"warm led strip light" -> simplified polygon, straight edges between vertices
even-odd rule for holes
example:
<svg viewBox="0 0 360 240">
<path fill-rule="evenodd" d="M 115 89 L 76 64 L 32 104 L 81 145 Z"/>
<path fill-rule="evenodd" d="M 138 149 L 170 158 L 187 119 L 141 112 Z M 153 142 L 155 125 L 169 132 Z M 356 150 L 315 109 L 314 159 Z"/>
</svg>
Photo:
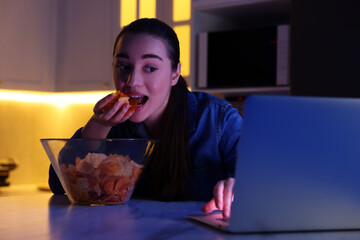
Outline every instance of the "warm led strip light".
<svg viewBox="0 0 360 240">
<path fill-rule="evenodd" d="M 51 104 L 56 106 L 60 108 L 64 108 L 72 104 L 88 104 L 95 103 L 105 96 L 110 93 L 109 91 L 79 92 L 68 92 L 70 93 L 61 92 L 63 93 L 51 92 L 23 91 L 4 90 L 0 90 L 0 100 L 4 100 L 21 102 L 32 103 L 38 103 Z"/>
</svg>

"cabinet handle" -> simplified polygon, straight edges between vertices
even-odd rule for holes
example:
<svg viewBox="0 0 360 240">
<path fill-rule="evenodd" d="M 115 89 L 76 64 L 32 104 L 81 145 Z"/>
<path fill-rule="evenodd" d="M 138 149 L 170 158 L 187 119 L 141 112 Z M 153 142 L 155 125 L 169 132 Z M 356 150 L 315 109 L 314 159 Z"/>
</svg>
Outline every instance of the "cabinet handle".
<svg viewBox="0 0 360 240">
<path fill-rule="evenodd" d="M 102 86 L 103 89 L 109 89 L 109 84 L 107 83 L 103 83 Z"/>
</svg>

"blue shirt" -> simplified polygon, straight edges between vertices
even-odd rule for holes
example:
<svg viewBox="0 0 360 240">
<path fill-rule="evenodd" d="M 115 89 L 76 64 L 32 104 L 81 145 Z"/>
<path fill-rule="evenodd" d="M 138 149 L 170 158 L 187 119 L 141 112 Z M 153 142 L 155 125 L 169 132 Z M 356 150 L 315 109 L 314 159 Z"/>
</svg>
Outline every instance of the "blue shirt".
<svg viewBox="0 0 360 240">
<path fill-rule="evenodd" d="M 224 100 L 203 92 L 188 92 L 189 143 L 190 155 L 190 181 L 186 187 L 188 200 L 207 201 L 211 199 L 213 195 L 213 188 L 218 181 L 234 176 L 234 172 L 237 153 L 237 145 L 240 137 L 242 126 L 242 119 L 238 111 L 231 104 Z M 127 121 L 123 123 L 113 127 L 106 138 L 151 138 L 144 124 Z M 141 178 L 138 183 L 133 195 L 148 198 L 154 197 L 151 191 L 151 180 L 150 176 L 151 168 L 151 163 L 145 170 Z M 75 134 L 72 138 L 81 138 L 81 128 Z M 49 177 L 49 183 L 51 188 L 51 182 Z"/>
</svg>

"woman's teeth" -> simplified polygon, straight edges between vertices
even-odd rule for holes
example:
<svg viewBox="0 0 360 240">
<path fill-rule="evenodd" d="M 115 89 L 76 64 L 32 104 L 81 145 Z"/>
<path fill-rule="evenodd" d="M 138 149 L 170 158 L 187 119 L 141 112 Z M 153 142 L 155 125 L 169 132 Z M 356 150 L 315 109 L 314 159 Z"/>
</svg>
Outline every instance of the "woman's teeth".
<svg viewBox="0 0 360 240">
<path fill-rule="evenodd" d="M 139 107 L 143 105 L 145 105 L 143 104 L 147 101 L 148 97 L 144 96 L 132 96 L 129 98 L 137 101 L 137 106 Z"/>
</svg>

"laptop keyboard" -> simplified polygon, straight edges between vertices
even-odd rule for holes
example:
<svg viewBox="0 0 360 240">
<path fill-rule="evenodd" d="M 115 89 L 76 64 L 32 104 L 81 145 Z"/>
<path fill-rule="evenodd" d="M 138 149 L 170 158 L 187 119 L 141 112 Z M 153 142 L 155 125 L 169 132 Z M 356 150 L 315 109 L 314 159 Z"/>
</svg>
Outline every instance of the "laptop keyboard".
<svg viewBox="0 0 360 240">
<path fill-rule="evenodd" d="M 221 217 L 223 218 L 216 218 L 216 220 L 228 223 L 229 222 L 229 218 Z"/>
</svg>

